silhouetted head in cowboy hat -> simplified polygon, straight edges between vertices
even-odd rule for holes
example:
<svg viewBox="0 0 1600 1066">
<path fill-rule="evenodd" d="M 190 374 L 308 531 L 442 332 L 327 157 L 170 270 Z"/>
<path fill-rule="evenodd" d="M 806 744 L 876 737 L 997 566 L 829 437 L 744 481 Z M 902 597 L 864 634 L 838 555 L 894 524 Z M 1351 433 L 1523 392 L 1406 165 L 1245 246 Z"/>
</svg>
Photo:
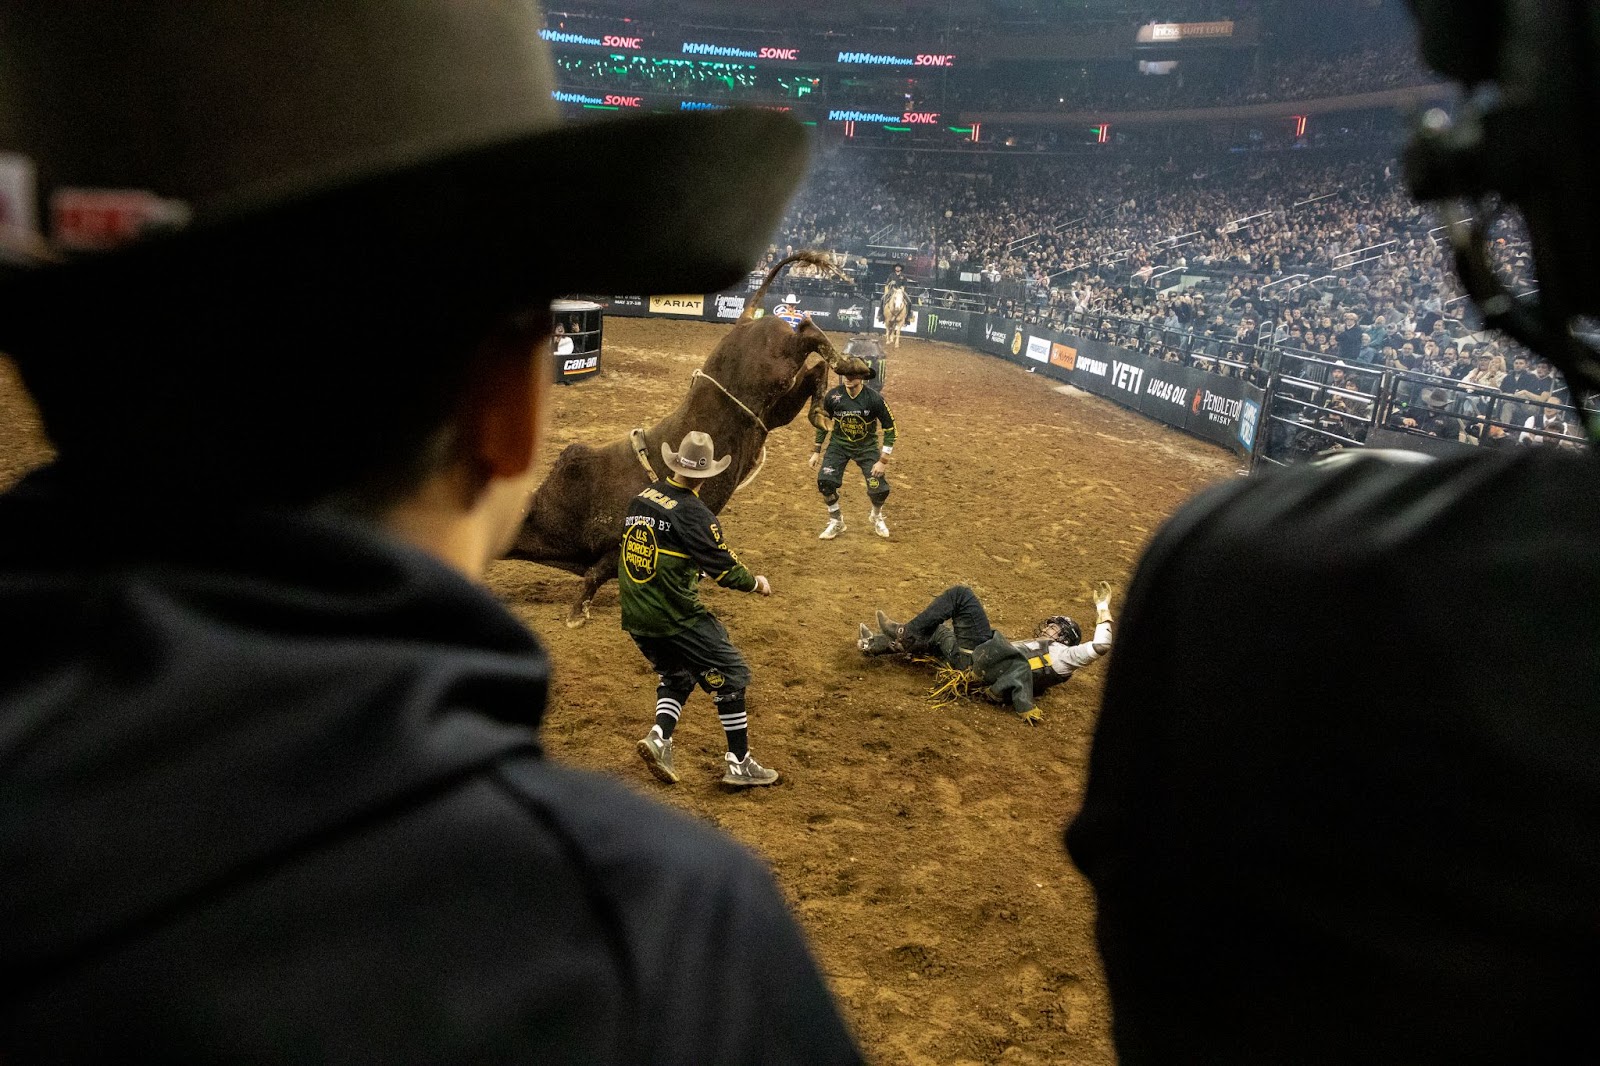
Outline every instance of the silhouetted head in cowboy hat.
<svg viewBox="0 0 1600 1066">
<path fill-rule="evenodd" d="M 571 127 L 559 123 L 539 8 L 517 0 L 335 0 L 286 8 L 269 0 L 89 0 L 0 19 L 0 149 L 35 176 L 34 213 L 7 212 L 0 294 L 0 350 L 15 358 L 66 470 L 101 483 L 299 505 L 335 498 L 380 511 L 450 462 L 465 470 L 464 493 L 528 464 L 543 386 L 549 298 L 567 292 L 712 291 L 740 277 L 760 254 L 804 167 L 804 132 L 792 119 L 766 112 L 644 116 Z M 491 458 L 484 437 L 497 431 L 509 453 Z"/>
</svg>

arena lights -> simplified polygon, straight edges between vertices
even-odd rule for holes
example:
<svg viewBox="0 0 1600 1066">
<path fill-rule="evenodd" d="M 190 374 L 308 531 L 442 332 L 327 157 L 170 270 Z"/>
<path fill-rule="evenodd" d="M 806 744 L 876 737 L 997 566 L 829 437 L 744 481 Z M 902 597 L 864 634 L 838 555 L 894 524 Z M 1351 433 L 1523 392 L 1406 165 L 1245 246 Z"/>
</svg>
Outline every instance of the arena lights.
<svg viewBox="0 0 1600 1066">
<path fill-rule="evenodd" d="M 956 56 L 952 54 L 915 54 L 911 56 L 849 51 L 840 51 L 837 56 L 837 62 L 842 64 L 893 66 L 937 67 L 946 68 L 954 66 Z"/>
<path fill-rule="evenodd" d="M 541 39 L 551 43 L 593 46 L 601 46 L 601 40 L 597 37 L 591 37 L 579 34 L 547 29 L 541 29 L 538 34 Z"/>
<path fill-rule="evenodd" d="M 835 109 L 828 112 L 828 121 L 852 122 L 861 122 L 881 124 L 899 123 L 902 119 L 896 115 L 845 109 Z"/>
<path fill-rule="evenodd" d="M 541 29 L 538 35 L 545 41 L 556 44 L 577 45 L 615 49 L 638 50 L 644 48 L 644 38 L 640 36 L 610 34 L 597 37 L 561 30 Z"/>
<path fill-rule="evenodd" d="M 799 61 L 799 49 L 791 47 L 763 46 L 752 48 L 720 45 L 702 42 L 692 42 L 686 41 L 681 44 L 681 54 L 741 58 L 762 60 Z"/>
</svg>

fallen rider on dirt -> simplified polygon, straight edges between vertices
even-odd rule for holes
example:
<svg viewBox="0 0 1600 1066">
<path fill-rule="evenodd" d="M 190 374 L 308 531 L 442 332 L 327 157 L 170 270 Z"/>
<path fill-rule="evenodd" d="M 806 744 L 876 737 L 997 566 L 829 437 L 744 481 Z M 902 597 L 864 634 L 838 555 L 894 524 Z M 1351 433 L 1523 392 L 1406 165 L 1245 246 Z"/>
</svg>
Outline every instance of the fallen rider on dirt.
<svg viewBox="0 0 1600 1066">
<path fill-rule="evenodd" d="M 932 695 L 939 707 L 966 695 L 981 695 L 1000 703 L 1009 703 L 1023 720 L 1035 725 L 1043 717 L 1034 700 L 1047 689 L 1068 680 L 1076 670 L 1107 654 L 1111 645 L 1110 584 L 1102 581 L 1093 589 L 1097 620 L 1091 641 L 1081 643 L 1081 628 L 1069 616 L 1054 615 L 1039 623 L 1033 640 L 1012 641 L 993 628 L 977 595 L 967 585 L 946 589 L 926 609 L 906 623 L 896 623 L 881 610 L 877 612 L 878 634 L 863 623 L 859 626 L 857 646 L 866 655 L 904 654 L 939 665 L 938 684 Z"/>
</svg>

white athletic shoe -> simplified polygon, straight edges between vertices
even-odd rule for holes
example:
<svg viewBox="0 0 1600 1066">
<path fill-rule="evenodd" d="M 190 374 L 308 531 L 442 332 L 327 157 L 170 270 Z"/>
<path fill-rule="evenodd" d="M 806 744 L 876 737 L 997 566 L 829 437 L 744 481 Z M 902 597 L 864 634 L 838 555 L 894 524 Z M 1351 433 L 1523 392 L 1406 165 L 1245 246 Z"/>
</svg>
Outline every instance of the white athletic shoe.
<svg viewBox="0 0 1600 1066">
<path fill-rule="evenodd" d="M 819 535 L 819 539 L 825 540 L 829 540 L 833 539 L 846 530 L 846 526 L 841 518 L 831 518 Z"/>
<path fill-rule="evenodd" d="M 725 773 L 721 783 L 725 785 L 740 788 L 745 787 L 770 785 L 776 783 L 780 776 L 777 771 L 764 767 L 755 760 L 752 754 L 747 753 L 743 760 L 737 760 L 730 752 L 725 754 Z"/>
<path fill-rule="evenodd" d="M 883 538 L 890 538 L 890 531 L 886 524 L 884 517 L 880 514 L 871 515 L 870 518 L 873 530 L 877 535 Z"/>
</svg>

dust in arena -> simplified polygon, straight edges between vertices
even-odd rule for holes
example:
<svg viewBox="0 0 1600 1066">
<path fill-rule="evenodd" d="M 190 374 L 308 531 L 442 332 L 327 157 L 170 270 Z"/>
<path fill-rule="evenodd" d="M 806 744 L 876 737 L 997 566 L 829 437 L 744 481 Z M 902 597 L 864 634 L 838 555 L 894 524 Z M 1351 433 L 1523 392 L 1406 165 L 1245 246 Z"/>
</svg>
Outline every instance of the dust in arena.
<svg viewBox="0 0 1600 1066">
<path fill-rule="evenodd" d="M 1094 945 L 1092 896 L 1060 847 L 1060 830 L 1081 789 L 1104 664 L 1089 667 L 1039 700 L 1045 720 L 1031 729 L 1004 707 L 977 701 L 932 711 L 933 671 L 898 659 L 866 659 L 855 648 L 856 629 L 880 608 L 909 615 L 950 584 L 978 590 L 997 628 L 1019 639 L 1051 613 L 1093 617 L 1090 589 L 1099 578 L 1123 588 L 1142 545 L 1179 503 L 1207 484 L 1236 476 L 1238 457 L 1092 395 L 1062 396 L 1053 380 L 961 346 L 908 338 L 890 358 L 888 393 L 901 434 L 895 452 L 892 539 L 872 536 L 860 476 L 840 489 L 849 530 L 831 542 L 817 539 L 827 516 L 807 464 L 813 429 L 802 419 L 771 434 L 767 464 L 720 512 L 724 534 L 746 565 L 772 579 L 773 597 L 742 596 L 702 583 L 702 595 L 752 665 L 749 704 L 753 750 L 785 780 L 764 794 L 729 797 L 716 782 L 723 737 L 708 696 L 692 696 L 675 736 L 681 783 L 662 787 L 639 764 L 633 744 L 650 724 L 657 678 L 619 627 L 615 584 L 603 586 L 584 629 L 563 625 L 580 578 L 532 564 L 503 560 L 489 572 L 490 587 L 548 644 L 557 670 L 544 737 L 555 757 L 608 774 L 717 824 L 766 857 L 804 925 L 833 987 L 871 1058 L 885 1062 L 989 1061 L 994 1049 L 1014 1046 L 1026 1062 L 1110 1063 L 1109 1012 Z M 670 410 L 727 326 L 611 317 L 606 322 L 604 378 L 556 393 L 546 456 L 575 441 L 605 442 Z"/>
<path fill-rule="evenodd" d="M 657 680 L 618 623 L 615 583 L 601 589 L 589 625 L 569 631 L 563 623 L 581 578 L 529 563 L 503 560 L 490 570 L 488 585 L 548 646 L 555 666 L 553 700 L 542 732 L 553 757 L 607 774 L 722 827 L 769 860 L 863 1045 L 878 1062 L 985 1061 L 998 1046 L 1025 1049 L 1025 1062 L 1111 1062 L 1108 1007 L 1092 936 L 1092 896 L 1060 847 L 1060 830 L 1082 786 L 1103 667 L 1090 667 L 1041 699 L 1044 721 L 1030 729 L 1005 708 L 979 701 L 931 711 L 932 671 L 896 659 L 870 660 L 855 650 L 855 628 L 880 608 L 910 613 L 950 584 L 967 583 L 980 593 L 998 629 L 1021 638 L 1047 614 L 1093 615 L 1089 589 L 1098 578 L 1123 587 L 1141 546 L 1178 503 L 1209 482 L 1235 476 L 1238 458 L 1094 396 L 1062 396 L 1050 379 L 959 346 L 908 338 L 894 355 L 889 390 L 903 441 L 896 452 L 893 539 L 871 536 L 860 481 L 841 490 L 851 529 L 833 542 L 816 539 L 826 515 L 806 464 L 813 428 L 802 419 L 771 434 L 767 466 L 723 508 L 722 528 L 743 561 L 772 580 L 773 597 L 742 596 L 703 584 L 702 596 L 727 626 L 754 671 L 749 697 L 753 749 L 785 779 L 763 794 L 730 796 L 716 784 L 723 737 L 708 697 L 692 696 L 675 737 L 682 782 L 668 789 L 643 772 L 633 744 L 649 725 Z M 555 394 L 543 456 L 548 464 L 567 442 L 607 442 L 675 406 L 726 325 L 609 317 L 602 376 Z M 31 407 L 9 368 L 0 391 L 0 476 L 7 485 L 49 455 Z M 833 333 L 841 351 L 851 335 Z"/>
</svg>

